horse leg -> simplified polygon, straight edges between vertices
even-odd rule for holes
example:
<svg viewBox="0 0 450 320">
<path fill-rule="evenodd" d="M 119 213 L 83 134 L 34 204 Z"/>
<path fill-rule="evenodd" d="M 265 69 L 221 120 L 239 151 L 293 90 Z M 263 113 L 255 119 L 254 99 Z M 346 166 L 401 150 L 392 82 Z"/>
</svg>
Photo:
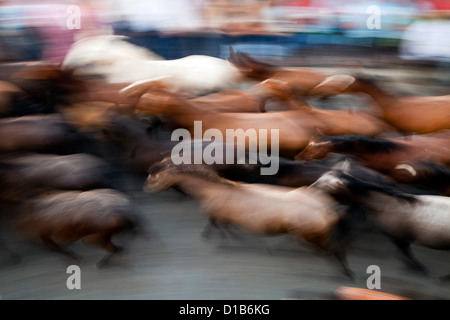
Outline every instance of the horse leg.
<svg viewBox="0 0 450 320">
<path fill-rule="evenodd" d="M 343 243 L 339 243 L 335 245 L 332 245 L 332 233 L 326 232 L 321 233 L 319 232 L 314 232 L 310 233 L 303 233 L 296 236 L 299 241 L 304 240 L 312 249 L 318 253 L 327 255 L 332 254 L 337 260 L 344 274 L 354 281 L 354 275 L 349 266 L 347 260 L 346 254 Z"/>
<path fill-rule="evenodd" d="M 234 230 L 230 228 L 230 223 L 226 223 L 225 225 L 224 223 L 224 228 L 226 232 L 236 239 L 241 241 L 245 241 L 244 240 L 240 234 Z"/>
<path fill-rule="evenodd" d="M 205 238 L 209 238 L 213 228 L 214 228 L 220 231 L 223 238 L 224 234 L 222 229 L 217 222 L 217 218 L 212 217 L 210 216 L 208 220 L 208 222 L 204 229 L 202 233 L 202 236 Z"/>
<path fill-rule="evenodd" d="M 424 274 L 428 273 L 427 272 L 426 267 L 419 262 L 414 256 L 413 254 L 410 246 L 411 242 L 407 240 L 396 237 L 390 236 L 391 241 L 395 244 L 400 251 L 406 258 L 404 261 L 409 267 Z"/>
<path fill-rule="evenodd" d="M 52 250 L 60 253 L 68 257 L 78 261 L 80 260 L 80 257 L 66 249 L 63 248 L 56 243 L 51 237 L 51 236 L 50 232 L 48 232 L 42 231 L 40 234 L 40 238 L 43 243 Z"/>
<path fill-rule="evenodd" d="M 96 265 L 99 269 L 108 265 L 112 257 L 124 249 L 114 244 L 111 239 L 114 233 L 115 232 L 107 232 L 109 233 L 104 233 L 92 235 L 87 237 L 83 238 L 83 242 L 88 245 L 99 247 L 105 249 L 108 253 L 101 259 L 97 263 Z"/>
<path fill-rule="evenodd" d="M 342 246 L 339 246 L 339 247 L 333 250 L 332 251 L 334 256 L 337 260 L 344 274 L 350 278 L 352 280 L 356 279 L 354 274 L 351 270 L 348 264 L 346 252 Z"/>
<path fill-rule="evenodd" d="M 7 264 L 15 265 L 20 263 L 23 261 L 23 257 L 19 254 L 11 250 L 1 242 L 0 243 L 0 247 L 3 251 L 7 252 L 6 253 L 9 257 L 9 261 L 7 261 Z"/>
<path fill-rule="evenodd" d="M 109 262 L 113 255 L 114 255 L 124 250 L 123 249 L 123 248 L 114 244 L 111 240 L 111 238 L 112 234 L 111 234 L 105 238 L 103 242 L 103 247 L 107 250 L 111 252 L 108 254 L 100 260 L 97 264 L 98 267 L 103 267 L 109 264 Z"/>
</svg>

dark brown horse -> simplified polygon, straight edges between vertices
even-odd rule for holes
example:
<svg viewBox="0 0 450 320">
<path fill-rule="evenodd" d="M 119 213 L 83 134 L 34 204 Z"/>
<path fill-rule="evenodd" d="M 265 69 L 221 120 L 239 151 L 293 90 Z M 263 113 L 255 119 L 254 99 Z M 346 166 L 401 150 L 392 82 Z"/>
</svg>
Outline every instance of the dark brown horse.
<svg viewBox="0 0 450 320">
<path fill-rule="evenodd" d="M 408 137 L 404 137 L 377 139 L 364 136 L 317 136 L 311 139 L 308 144 L 295 158 L 301 160 L 321 159 L 326 157 L 330 154 L 337 153 L 349 155 L 361 161 L 363 165 L 383 173 L 401 183 L 416 184 L 427 186 L 434 188 L 437 187 L 445 193 L 449 183 L 438 183 L 433 187 L 432 177 L 445 177 L 443 174 L 450 165 L 450 131 L 443 132 L 425 135 L 416 135 Z"/>
<path fill-rule="evenodd" d="M 124 193 L 111 189 L 95 189 L 86 191 L 72 190 L 65 191 L 48 189 L 48 185 L 44 187 L 36 185 L 32 179 L 25 179 L 21 172 L 14 172 L 9 164 L 0 164 L 0 202 L 2 217 L 9 226 L 23 235 L 33 240 L 39 240 L 49 248 L 72 258 L 78 259 L 77 255 L 63 247 L 81 238 L 85 243 L 104 249 L 109 253 L 99 261 L 98 266 L 103 266 L 107 264 L 112 256 L 121 250 L 112 242 L 112 238 L 117 234 L 127 231 L 141 232 L 137 214 L 133 203 Z"/>
<path fill-rule="evenodd" d="M 124 194 L 111 189 L 97 189 L 88 191 L 60 191 L 48 192 L 30 198 L 14 206 L 14 216 L 11 221 L 15 229 L 33 239 L 39 239 L 49 248 L 72 258 L 78 259 L 78 256 L 62 247 L 82 238 L 85 243 L 99 247 L 107 251 L 107 255 L 99 261 L 99 266 L 105 265 L 113 255 L 119 252 L 120 248 L 112 242 L 112 238 L 116 235 L 127 230 L 135 228 L 137 222 L 132 203 Z"/>
<path fill-rule="evenodd" d="M 137 98 L 127 97 L 120 93 L 120 90 L 130 85 L 130 83 L 106 83 L 100 79 L 94 79 L 76 75 L 71 68 L 61 69 L 60 65 L 49 63 L 41 63 L 29 66 L 20 70 L 12 76 L 12 81 L 28 94 L 33 101 L 52 106 L 54 110 L 58 110 L 63 106 L 69 106 L 86 102 L 98 102 L 108 103 L 119 107 L 128 113 L 132 113 L 132 108 L 137 103 Z"/>
<path fill-rule="evenodd" d="M 65 155 L 42 154 L 32 153 L 21 153 L 19 154 L 11 154 L 0 156 L 0 164 L 5 165 L 21 179 L 38 188 L 50 190 L 58 189 L 63 190 L 86 190 L 96 188 L 105 187 L 109 185 L 108 176 L 111 172 L 109 165 L 102 159 L 89 154 L 81 153 Z"/>
<path fill-rule="evenodd" d="M 63 116 L 56 114 L 48 115 L 33 115 L 0 119 L 0 136 L 3 137 L 0 141 L 0 152 L 21 152 L 19 151 L 40 152 L 69 153 L 78 152 L 91 142 L 88 136 L 82 134 L 75 129 Z"/>
</svg>

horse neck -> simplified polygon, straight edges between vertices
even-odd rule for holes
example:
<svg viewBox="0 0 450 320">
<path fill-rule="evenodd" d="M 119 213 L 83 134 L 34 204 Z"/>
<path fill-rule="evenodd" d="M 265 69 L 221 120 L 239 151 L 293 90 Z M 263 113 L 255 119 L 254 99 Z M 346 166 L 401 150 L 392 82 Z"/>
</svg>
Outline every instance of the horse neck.
<svg viewBox="0 0 450 320">
<path fill-rule="evenodd" d="M 363 83 L 359 80 L 353 87 L 353 91 L 362 92 L 366 94 L 371 97 L 378 107 L 382 109 L 383 111 L 387 111 L 390 106 L 392 105 L 396 98 L 394 95 L 381 88 L 381 87 L 374 83 L 371 84 L 367 83 Z"/>
</svg>

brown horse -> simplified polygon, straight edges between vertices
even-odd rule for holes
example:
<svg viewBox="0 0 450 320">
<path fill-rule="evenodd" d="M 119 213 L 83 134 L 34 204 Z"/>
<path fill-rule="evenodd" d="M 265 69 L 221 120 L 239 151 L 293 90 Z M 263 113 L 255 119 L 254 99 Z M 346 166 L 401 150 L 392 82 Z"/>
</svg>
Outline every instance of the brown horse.
<svg viewBox="0 0 450 320">
<path fill-rule="evenodd" d="M 310 106 L 295 99 L 295 103 L 288 99 L 269 90 L 261 82 L 246 91 L 231 89 L 226 89 L 213 93 L 197 97 L 190 97 L 188 93 L 180 92 L 175 93 L 181 96 L 198 110 L 208 112 L 212 111 L 219 112 L 265 112 L 268 101 L 273 102 L 275 100 L 277 109 L 285 110 L 286 109 L 296 109 L 300 107 L 308 107 Z M 153 95 L 157 92 L 162 95 L 161 99 L 164 100 L 164 92 L 175 94 L 165 82 L 165 78 L 159 78 L 143 81 L 138 81 L 124 88 L 120 92 L 126 98 L 138 98 L 150 91 Z"/>
<path fill-rule="evenodd" d="M 127 230 L 132 230 L 137 227 L 137 220 L 131 200 L 125 195 L 112 189 L 96 189 L 87 191 L 59 191 L 47 192 L 29 198 L 13 206 L 9 206 L 6 210 L 14 210 L 14 216 L 10 213 L 12 226 L 21 233 L 32 239 L 38 238 L 48 247 L 69 257 L 77 259 L 79 257 L 62 246 L 81 239 L 87 244 L 93 245 L 110 252 L 98 262 L 98 266 L 103 266 L 109 262 L 110 258 L 121 250 L 112 241 L 112 237 Z"/>
<path fill-rule="evenodd" d="M 14 171 L 10 164 L 0 164 L 0 203 L 2 210 L 2 216 L 12 228 L 30 239 L 38 239 L 51 249 L 73 258 L 78 257 L 62 246 L 81 239 L 86 243 L 105 249 L 109 253 L 99 261 L 98 266 L 102 266 L 108 263 L 111 257 L 121 250 L 111 240 L 114 235 L 129 230 L 137 232 L 142 232 L 134 205 L 127 195 L 112 189 L 95 189 L 86 191 L 72 190 L 65 191 L 48 189 L 49 185 L 43 187 L 37 186 L 33 180 L 26 177 L 22 172 Z"/>
<path fill-rule="evenodd" d="M 279 67 L 258 61 L 249 56 L 247 53 L 241 52 L 235 52 L 230 46 L 230 55 L 227 60 L 235 66 L 247 78 L 260 82 L 267 80 L 271 80 L 262 84 L 262 86 L 275 93 L 276 92 L 285 94 L 287 93 L 297 98 L 301 98 L 308 92 L 330 76 L 309 68 L 289 68 Z"/>
<path fill-rule="evenodd" d="M 292 160 L 280 158 L 279 161 L 279 170 L 272 178 L 270 183 L 294 188 L 311 185 L 324 174 L 329 171 L 331 167 L 343 170 L 355 177 L 388 185 L 389 184 L 393 183 L 393 180 L 377 171 L 367 168 L 357 161 L 352 161 L 349 159 L 332 161 L 332 165 L 326 165 L 321 162 L 313 161 L 314 160 L 306 161 Z"/>
<path fill-rule="evenodd" d="M 28 98 L 25 92 L 20 88 L 16 85 L 10 82 L 6 81 L 0 81 L 0 117 L 4 117 L 19 116 L 32 113 L 38 108 L 33 108 L 32 103 Z M 23 104 L 20 103 L 23 102 Z"/>
<path fill-rule="evenodd" d="M 108 164 L 102 159 L 89 154 L 80 153 L 78 154 L 60 155 L 29 153 L 23 153 L 19 154 L 11 154 L 0 157 L 0 164 L 8 166 L 10 170 L 17 174 L 17 176 L 38 188 L 52 190 L 56 189 L 67 190 L 84 190 L 102 187 L 106 187 L 109 183 L 107 177 L 110 172 Z"/>
<path fill-rule="evenodd" d="M 0 152 L 25 151 L 35 152 L 40 151 L 61 153 L 72 152 L 80 149 L 85 142 L 90 139 L 80 133 L 68 122 L 60 115 L 54 114 L 48 115 L 31 115 L 27 116 L 6 118 L 0 119 L 0 136 L 4 137 L 0 141 Z"/>
<path fill-rule="evenodd" d="M 28 66 L 13 74 L 12 80 L 17 84 L 35 100 L 44 103 L 50 104 L 59 109 L 62 106 L 68 106 L 85 102 L 100 102 L 113 104 L 131 113 L 133 106 L 137 103 L 137 98 L 125 96 L 120 93 L 122 89 L 130 85 L 130 83 L 106 83 L 100 79 L 92 79 L 74 74 L 74 70 L 70 69 L 61 69 L 59 64 L 45 63 L 41 63 Z"/>
<path fill-rule="evenodd" d="M 332 153 L 337 153 L 346 154 L 354 157 L 361 161 L 363 165 L 383 173 L 402 183 L 433 185 L 429 177 L 436 177 L 440 176 L 442 172 L 446 172 L 444 168 L 450 166 L 450 131 L 423 135 L 415 135 L 408 137 L 404 137 L 377 139 L 359 135 L 357 136 L 316 136 L 310 140 L 308 144 L 300 153 L 294 157 L 298 160 L 302 160 L 321 159 Z M 447 188 L 444 183 L 442 187 L 444 191 Z M 442 169 L 437 168 L 442 165 Z"/>
<path fill-rule="evenodd" d="M 384 89 L 375 81 L 365 76 L 350 76 L 346 75 L 338 77 L 330 77 L 309 92 L 310 95 L 327 95 L 343 93 L 362 93 L 371 97 L 381 112 L 381 117 L 387 122 L 402 132 L 411 133 L 428 133 L 446 129 L 450 129 L 450 95 L 442 96 L 410 96 L 406 97 L 395 94 Z"/>
<path fill-rule="evenodd" d="M 225 138 L 227 130 L 241 129 L 245 132 L 250 131 L 266 130 L 270 133 L 274 130 L 279 130 L 279 141 L 275 142 L 284 154 L 292 156 L 292 152 L 301 150 L 316 130 L 328 135 L 351 134 L 362 134 L 370 136 L 374 136 L 390 131 L 392 128 L 382 121 L 365 112 L 350 112 L 339 110 L 324 110 L 313 108 L 307 108 L 284 111 L 277 111 L 266 113 L 225 113 L 201 110 L 181 96 L 174 93 L 159 90 L 155 92 L 149 90 L 140 98 L 135 111 L 152 115 L 161 115 L 167 117 L 174 128 L 180 127 L 185 128 L 193 132 L 194 121 L 201 121 L 203 132 L 209 129 L 218 129 Z M 269 147 L 272 142 L 268 141 Z"/>
<path fill-rule="evenodd" d="M 180 142 L 167 139 L 158 139 L 152 135 L 148 134 L 149 127 L 147 123 L 133 117 L 117 113 L 112 112 L 106 114 L 103 119 L 104 123 L 102 129 L 107 140 L 111 142 L 119 149 L 117 154 L 127 167 L 138 172 L 146 173 L 150 166 L 161 161 L 172 154 L 174 147 L 179 146 Z M 227 177 L 241 177 L 244 175 L 250 175 L 260 170 L 258 165 L 250 165 L 250 154 L 244 154 L 242 159 L 238 159 L 239 154 L 234 146 L 230 146 L 224 143 L 213 143 L 215 151 L 221 149 L 223 157 L 221 163 L 214 163 L 210 164 L 212 168 L 221 174 Z M 196 140 L 183 141 L 184 146 L 192 152 L 188 160 L 194 164 L 194 159 L 197 149 L 202 155 L 205 149 L 212 146 L 212 142 Z M 225 157 L 232 147 L 234 157 L 231 164 L 227 164 Z M 238 160 L 244 160 L 244 164 L 238 164 Z"/>
<path fill-rule="evenodd" d="M 319 190 L 302 188 L 296 189 L 270 185 L 238 183 L 221 178 L 210 168 L 202 165 L 174 165 L 170 158 L 149 168 L 149 174 L 144 186 L 144 192 L 161 192 L 172 186 L 176 186 L 199 201 L 203 213 L 208 216 L 210 223 L 214 226 L 232 224 L 253 234 L 262 235 L 271 235 L 290 234 L 298 240 L 323 252 L 332 253 L 336 255 L 345 274 L 349 276 L 351 275 L 339 249 L 334 248 L 331 242 L 331 236 L 342 214 L 340 207 L 335 201 Z"/>
</svg>

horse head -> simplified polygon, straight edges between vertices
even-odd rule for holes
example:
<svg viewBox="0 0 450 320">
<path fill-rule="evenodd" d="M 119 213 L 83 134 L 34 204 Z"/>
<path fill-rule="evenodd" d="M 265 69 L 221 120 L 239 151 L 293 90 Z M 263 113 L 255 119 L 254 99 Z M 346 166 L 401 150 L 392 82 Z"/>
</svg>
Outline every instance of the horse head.
<svg viewBox="0 0 450 320">
<path fill-rule="evenodd" d="M 303 160 L 322 159 L 326 157 L 330 151 L 330 147 L 332 146 L 332 140 L 327 140 L 325 136 L 318 134 L 314 134 L 310 139 L 307 145 L 295 156 L 295 160 Z"/>
<path fill-rule="evenodd" d="M 163 191 L 173 186 L 175 186 L 179 183 L 180 179 L 190 178 L 198 178 L 206 181 L 228 185 L 235 185 L 235 183 L 220 176 L 211 166 L 203 164 L 190 164 L 180 163 L 178 164 L 174 163 L 171 157 L 167 157 L 160 162 L 149 167 L 148 172 L 148 176 L 144 185 L 144 191 L 151 193 Z"/>
<path fill-rule="evenodd" d="M 259 61 L 254 59 L 244 52 L 235 52 L 230 45 L 230 55 L 226 60 L 234 66 L 247 78 L 260 81 L 269 78 L 278 68 L 274 65 Z"/>
</svg>

